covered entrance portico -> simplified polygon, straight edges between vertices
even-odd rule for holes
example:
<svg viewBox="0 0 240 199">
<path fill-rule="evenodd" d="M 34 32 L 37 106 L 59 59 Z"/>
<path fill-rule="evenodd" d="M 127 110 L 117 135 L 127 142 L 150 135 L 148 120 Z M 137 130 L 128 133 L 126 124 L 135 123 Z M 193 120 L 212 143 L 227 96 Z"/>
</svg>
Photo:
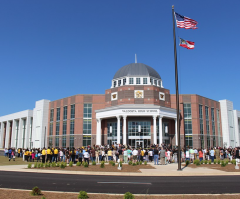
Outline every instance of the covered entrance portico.
<svg viewBox="0 0 240 199">
<path fill-rule="evenodd" d="M 123 105 L 105 108 L 105 109 L 96 110 L 97 126 L 96 141 L 96 145 L 100 145 L 105 144 L 103 139 L 102 120 L 116 120 L 115 124 L 106 124 L 109 126 L 114 125 L 116 129 L 111 129 L 112 133 L 108 131 L 108 140 L 116 141 L 117 144 L 121 144 L 126 145 L 147 147 L 153 144 L 163 143 L 163 137 L 164 139 L 163 130 L 163 124 L 162 119 L 166 118 L 175 120 L 175 140 L 177 146 L 177 134 L 176 130 L 177 120 L 176 110 L 170 108 L 153 105 L 149 105 L 141 104 L 142 105 L 134 104 L 130 104 L 126 105 Z M 156 125 L 158 121 L 158 126 Z M 159 134 L 159 136 L 156 135 Z"/>
</svg>

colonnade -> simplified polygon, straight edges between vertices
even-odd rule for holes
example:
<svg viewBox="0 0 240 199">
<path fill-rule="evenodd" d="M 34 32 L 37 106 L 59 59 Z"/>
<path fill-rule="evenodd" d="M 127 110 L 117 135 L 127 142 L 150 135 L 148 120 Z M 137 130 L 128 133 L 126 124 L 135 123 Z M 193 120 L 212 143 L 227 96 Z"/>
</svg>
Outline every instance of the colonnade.
<svg viewBox="0 0 240 199">
<path fill-rule="evenodd" d="M 126 119 L 127 121 L 127 115 L 118 115 L 116 116 L 117 120 L 117 144 L 120 144 L 120 124 L 121 116 L 123 119 L 123 145 L 127 145 L 127 124 Z M 156 121 L 158 116 L 159 122 L 159 143 L 162 143 L 163 141 L 162 128 L 162 119 L 163 117 L 159 115 L 154 115 L 153 118 L 153 143 L 156 144 L 157 144 L 157 126 Z M 103 118 L 97 118 L 97 136 L 96 145 L 101 145 L 102 143 L 102 137 L 101 122 Z M 178 144 L 177 131 L 177 120 L 175 117 L 175 138 L 176 145 Z"/>
</svg>

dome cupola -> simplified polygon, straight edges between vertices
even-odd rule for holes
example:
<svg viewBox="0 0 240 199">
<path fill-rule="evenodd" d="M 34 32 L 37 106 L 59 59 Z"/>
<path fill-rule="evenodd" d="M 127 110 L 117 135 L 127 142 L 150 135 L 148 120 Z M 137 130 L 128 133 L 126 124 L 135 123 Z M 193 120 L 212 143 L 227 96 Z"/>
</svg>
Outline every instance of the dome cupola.
<svg viewBox="0 0 240 199">
<path fill-rule="evenodd" d="M 133 63 L 126 65 L 119 69 L 115 74 L 112 81 L 112 88 L 127 85 L 152 85 L 160 87 L 162 87 L 162 81 L 160 76 L 156 70 L 149 66 L 145 64 L 141 63 Z"/>
</svg>

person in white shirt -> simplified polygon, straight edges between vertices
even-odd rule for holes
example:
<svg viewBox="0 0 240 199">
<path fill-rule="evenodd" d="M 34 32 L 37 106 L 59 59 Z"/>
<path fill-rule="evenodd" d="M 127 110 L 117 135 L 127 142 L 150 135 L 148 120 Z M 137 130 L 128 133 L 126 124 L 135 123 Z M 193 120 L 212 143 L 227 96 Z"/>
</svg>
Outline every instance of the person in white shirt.
<svg viewBox="0 0 240 199">
<path fill-rule="evenodd" d="M 84 157 L 84 161 L 88 163 L 89 166 L 89 160 L 90 156 L 88 151 L 86 150 L 84 154 L 83 153 Z"/>
<path fill-rule="evenodd" d="M 132 153 L 133 157 L 133 162 L 136 163 L 137 161 L 138 152 L 135 148 Z"/>
</svg>

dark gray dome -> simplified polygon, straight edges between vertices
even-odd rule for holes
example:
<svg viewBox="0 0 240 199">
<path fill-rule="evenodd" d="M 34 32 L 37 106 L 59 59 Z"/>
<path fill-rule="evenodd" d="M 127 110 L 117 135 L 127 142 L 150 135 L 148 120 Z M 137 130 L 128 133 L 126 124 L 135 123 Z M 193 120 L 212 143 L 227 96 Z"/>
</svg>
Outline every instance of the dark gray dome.
<svg viewBox="0 0 240 199">
<path fill-rule="evenodd" d="M 115 74 L 113 79 L 121 78 L 122 77 L 127 76 L 138 77 L 136 76 L 143 77 L 150 77 L 148 76 L 154 77 L 160 79 L 161 79 L 160 75 L 151 67 L 142 63 L 132 63 L 127 65 L 126 65 L 119 69 Z"/>
</svg>

